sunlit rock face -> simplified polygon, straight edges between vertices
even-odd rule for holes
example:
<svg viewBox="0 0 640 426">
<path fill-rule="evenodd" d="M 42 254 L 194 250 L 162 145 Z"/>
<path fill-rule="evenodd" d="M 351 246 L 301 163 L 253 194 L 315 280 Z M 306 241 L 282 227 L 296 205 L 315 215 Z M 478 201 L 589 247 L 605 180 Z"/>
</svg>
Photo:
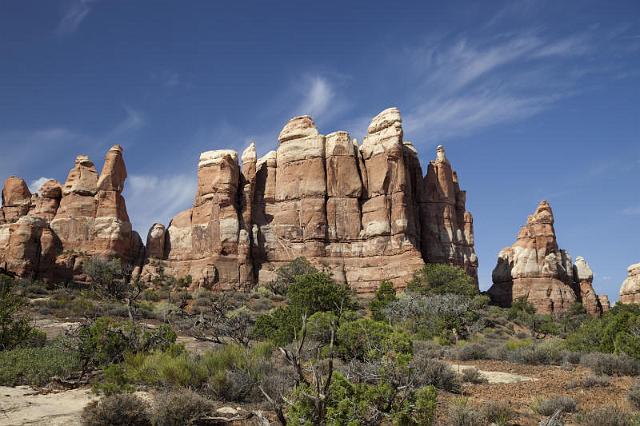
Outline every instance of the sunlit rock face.
<svg viewBox="0 0 640 426">
<path fill-rule="evenodd" d="M 141 263 L 144 258 L 144 247 L 137 233 L 133 232 L 126 210 L 125 200 L 122 196 L 126 174 L 122 148 L 116 145 L 107 152 L 103 169 L 99 176 L 93 162 L 85 155 L 78 156 L 63 185 L 54 180 L 47 181 L 42 185 L 37 194 L 31 195 L 22 179 L 11 177 L 4 184 L 2 214 L 5 223 L 0 226 L 0 269 L 19 276 L 56 280 L 84 279 L 82 272 L 82 261 L 92 256 L 119 257 L 129 264 Z"/>
<path fill-rule="evenodd" d="M 628 275 L 621 287 L 620 294 L 619 303 L 626 304 L 636 304 L 640 303 L 640 262 L 627 267 Z"/>
<path fill-rule="evenodd" d="M 520 298 L 532 303 L 538 313 L 548 314 L 565 312 L 576 302 L 580 302 L 591 315 L 601 315 L 603 308 L 599 296 L 595 294 L 592 284 L 593 280 L 593 272 L 584 258 L 578 257 L 574 266 L 571 256 L 566 251 L 559 248 L 554 227 L 554 216 L 551 207 L 547 201 L 541 201 L 534 214 L 529 217 L 526 225 L 521 228 L 516 241 L 512 246 L 504 249 L 498 254 L 498 261 L 492 276 L 494 285 L 489 289 L 489 294 L 493 301 L 501 306 L 507 307 Z"/>
<path fill-rule="evenodd" d="M 423 176 L 417 152 L 412 144 L 404 140 L 401 115 L 396 108 L 389 108 L 373 118 L 361 146 L 344 130 L 322 136 L 309 116 L 294 117 L 285 125 L 279 135 L 277 149 L 258 159 L 253 143 L 242 153 L 240 163 L 236 153 L 227 149 L 202 153 L 198 167 L 198 188 L 193 207 L 175 216 L 165 230 L 156 224 L 149 232 L 147 255 L 142 277 L 149 279 L 160 271 L 180 277 L 190 275 L 195 286 L 215 288 L 246 288 L 272 279 L 277 268 L 301 255 L 364 295 L 372 293 L 383 279 L 391 280 L 398 288 L 403 288 L 413 273 L 428 261 L 463 266 L 475 279 L 477 272 L 477 258 L 474 251 L 472 217 L 465 209 L 465 194 L 459 188 L 457 178 L 441 147 L 429 170 L 432 175 Z"/>
</svg>

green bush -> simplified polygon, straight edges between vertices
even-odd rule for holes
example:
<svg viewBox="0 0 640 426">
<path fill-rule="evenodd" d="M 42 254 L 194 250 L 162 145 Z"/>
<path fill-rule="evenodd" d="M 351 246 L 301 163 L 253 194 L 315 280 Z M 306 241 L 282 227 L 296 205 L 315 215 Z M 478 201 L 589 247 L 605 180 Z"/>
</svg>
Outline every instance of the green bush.
<svg viewBox="0 0 640 426">
<path fill-rule="evenodd" d="M 408 284 L 407 289 L 413 292 L 424 295 L 433 294 L 457 294 L 472 297 L 478 295 L 478 290 L 474 281 L 462 268 L 443 264 L 427 264 L 422 268 L 415 272 Z"/>
<path fill-rule="evenodd" d="M 302 321 L 303 315 L 310 316 L 317 312 L 332 312 L 337 315 L 349 310 L 357 308 L 357 304 L 350 289 L 346 285 L 337 283 L 329 276 L 323 273 L 313 273 L 309 274 L 296 276 L 294 283 L 288 286 L 287 292 L 288 306 L 276 309 L 272 313 L 259 316 L 254 326 L 253 333 L 254 338 L 269 339 L 281 346 L 291 342 L 302 327 Z"/>
<path fill-rule="evenodd" d="M 178 389 L 170 392 L 160 394 L 156 399 L 152 416 L 153 425 L 158 426 L 182 426 L 198 424 L 199 420 L 212 414 L 213 410 L 213 405 L 211 401 L 196 393 L 188 389 Z"/>
<path fill-rule="evenodd" d="M 409 336 L 401 332 L 394 332 L 393 328 L 385 323 L 376 321 L 366 318 L 362 318 L 354 321 L 344 322 L 340 325 L 337 333 L 338 353 L 345 360 L 355 359 L 362 360 L 376 360 L 389 353 L 402 354 L 412 354 L 412 342 Z"/>
<path fill-rule="evenodd" d="M 149 410 L 149 404 L 137 396 L 130 394 L 120 394 L 105 397 L 98 401 L 94 401 L 84 408 L 82 415 L 82 424 L 86 426 L 151 426 Z"/>
<path fill-rule="evenodd" d="M 6 277 L 0 275 L 0 351 L 12 349 L 21 346 L 41 346 L 46 338 L 44 334 L 34 329 L 25 311 L 26 303 L 25 299 L 18 295 L 15 291 L 13 281 Z"/>
<path fill-rule="evenodd" d="M 385 321 L 386 317 L 383 310 L 391 303 L 397 300 L 396 293 L 392 283 L 390 281 L 384 280 L 380 284 L 375 293 L 374 299 L 369 304 L 369 310 L 370 310 L 372 319 L 378 321 Z"/>
<path fill-rule="evenodd" d="M 303 257 L 296 258 L 288 264 L 280 267 L 276 271 L 276 278 L 272 281 L 266 284 L 266 287 L 275 294 L 279 295 L 283 295 L 287 294 L 288 288 L 290 285 L 294 284 L 297 277 L 304 275 L 317 273 L 320 272 Z"/>
<path fill-rule="evenodd" d="M 598 352 L 624 354 L 640 360 L 640 338 L 628 331 L 640 328 L 640 306 L 633 305 L 618 304 L 601 317 L 587 320 L 574 332 L 569 334 L 566 339 L 568 348 L 575 351 L 586 352 Z"/>
<path fill-rule="evenodd" d="M 12 350 L 0 351 L 0 385 L 10 386 L 23 385 L 31 385 L 42 386 L 50 382 L 53 377 L 65 378 L 81 370 L 81 362 L 79 354 L 74 350 L 62 339 L 58 339 L 41 347 L 35 347 L 17 348 Z"/>
<path fill-rule="evenodd" d="M 226 345 L 200 355 L 189 354 L 178 346 L 169 350 L 150 353 L 127 354 L 121 373 L 115 370 L 112 376 L 105 375 L 103 387 L 118 389 L 131 383 L 142 384 L 157 387 L 188 387 L 209 394 L 219 400 L 232 401 L 242 401 L 260 399 L 261 395 L 257 387 L 264 376 L 271 373 L 270 361 L 272 348 L 267 344 L 260 344 L 250 348 L 239 345 Z M 108 381 L 111 376 L 116 380 Z"/>
<path fill-rule="evenodd" d="M 105 317 L 101 317 L 84 325 L 78 329 L 78 350 L 82 357 L 83 361 L 86 365 L 97 367 L 122 362 L 126 353 L 139 353 L 166 349 L 174 343 L 177 337 L 175 333 L 168 325 L 164 324 L 154 329 L 148 329 L 130 322 L 120 322 Z"/>
<path fill-rule="evenodd" d="M 414 390 L 408 387 L 402 390 L 392 387 L 387 381 L 381 381 L 375 384 L 351 382 L 340 373 L 336 371 L 328 392 L 325 418 L 318 418 L 313 399 L 308 397 L 314 392 L 305 385 L 299 386 L 288 399 L 294 402 L 288 408 L 286 414 L 288 425 L 303 425 L 320 424 L 356 426 L 366 424 L 397 424 L 410 426 L 427 425 L 433 424 L 436 409 L 437 391 L 433 386 L 427 386 Z"/>
</svg>

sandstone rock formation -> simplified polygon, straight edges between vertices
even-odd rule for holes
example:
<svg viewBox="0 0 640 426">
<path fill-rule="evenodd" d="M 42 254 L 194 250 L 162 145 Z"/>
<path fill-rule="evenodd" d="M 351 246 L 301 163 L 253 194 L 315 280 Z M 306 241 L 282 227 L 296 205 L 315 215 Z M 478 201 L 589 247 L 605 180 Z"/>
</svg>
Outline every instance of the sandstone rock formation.
<svg viewBox="0 0 640 426">
<path fill-rule="evenodd" d="M 620 296 L 619 303 L 626 304 L 635 304 L 640 303 L 640 263 L 632 265 L 628 267 L 628 275 L 622 285 L 620 292 Z"/>
<path fill-rule="evenodd" d="M 88 257 L 96 255 L 120 257 L 130 264 L 142 263 L 144 256 L 144 247 L 137 233 L 132 231 L 122 194 L 126 173 L 121 147 L 116 145 L 108 151 L 102 173 L 98 175 L 95 166 L 87 156 L 79 155 L 64 184 L 51 180 L 44 183 L 38 192 L 32 196 L 23 180 L 14 176 L 6 180 L 3 190 L 3 202 L 0 226 L 0 269 L 19 276 L 61 280 L 82 278 L 82 261 Z"/>
<path fill-rule="evenodd" d="M 541 201 L 534 214 L 529 217 L 526 225 L 522 227 L 516 241 L 511 247 L 503 249 L 498 256 L 498 261 L 493 273 L 493 285 L 488 292 L 494 303 L 507 308 L 514 301 L 523 298 L 534 305 L 538 313 L 547 314 L 565 312 L 574 302 L 581 302 L 591 315 L 599 315 L 604 311 L 599 297 L 595 293 L 592 285 L 593 273 L 584 258 L 578 257 L 574 266 L 570 254 L 558 247 L 554 226 L 554 217 L 551 207 L 547 201 Z"/>
<path fill-rule="evenodd" d="M 227 150 L 210 151 L 202 154 L 198 165 L 198 190 L 192 207 L 173 218 L 166 230 L 156 224 L 149 232 L 147 258 L 141 276 L 147 280 L 160 270 L 176 276 L 191 275 L 196 285 L 219 288 L 244 287 L 271 280 L 278 267 L 301 255 L 330 271 L 336 279 L 346 282 L 361 294 L 371 294 L 383 278 L 390 280 L 401 289 L 411 275 L 426 262 L 448 263 L 463 266 L 472 276 L 477 277 L 477 258 L 474 251 L 472 218 L 465 208 L 465 193 L 459 189 L 457 177 L 440 146 L 436 160 L 429 165 L 427 175 L 423 176 L 415 147 L 403 139 L 402 121 L 398 109 L 391 108 L 382 112 L 372 120 L 361 146 L 345 131 L 321 135 L 310 116 L 295 117 L 286 124 L 280 133 L 278 148 L 258 160 L 253 143 L 241 156 L 241 166 L 236 152 Z"/>
</svg>

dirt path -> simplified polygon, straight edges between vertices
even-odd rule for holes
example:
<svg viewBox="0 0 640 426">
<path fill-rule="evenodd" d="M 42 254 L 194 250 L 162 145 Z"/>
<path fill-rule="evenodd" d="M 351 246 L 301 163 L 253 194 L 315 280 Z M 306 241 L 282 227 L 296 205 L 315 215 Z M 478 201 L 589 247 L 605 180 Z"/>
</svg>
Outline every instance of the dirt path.
<svg viewBox="0 0 640 426">
<path fill-rule="evenodd" d="M 55 426 L 72 425 L 79 425 L 81 412 L 85 406 L 95 398 L 88 388 L 71 390 L 42 394 L 28 386 L 8 387 L 0 386 L 0 426 L 37 425 Z"/>
</svg>

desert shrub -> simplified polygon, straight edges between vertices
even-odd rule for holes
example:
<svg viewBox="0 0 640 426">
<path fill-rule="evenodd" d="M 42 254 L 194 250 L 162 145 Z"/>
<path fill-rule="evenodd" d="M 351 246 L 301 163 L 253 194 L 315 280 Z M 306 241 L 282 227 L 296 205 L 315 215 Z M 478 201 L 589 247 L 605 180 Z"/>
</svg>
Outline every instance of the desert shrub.
<svg viewBox="0 0 640 426">
<path fill-rule="evenodd" d="M 610 379 L 608 376 L 600 375 L 590 375 L 580 380 L 570 382 L 567 386 L 570 389 L 583 388 L 606 387 L 610 385 Z"/>
<path fill-rule="evenodd" d="M 507 359 L 512 362 L 533 365 L 559 365 L 568 359 L 572 359 L 567 352 L 563 350 L 561 341 L 555 340 L 551 340 L 538 344 L 524 345 L 514 350 L 507 351 Z"/>
<path fill-rule="evenodd" d="M 640 410 L 640 382 L 636 381 L 631 387 L 628 392 L 627 397 L 627 398 L 632 405 L 635 409 Z"/>
<path fill-rule="evenodd" d="M 581 356 L 580 364 L 592 370 L 596 374 L 613 376 L 611 375 L 624 376 L 637 376 L 640 372 L 640 361 L 623 354 L 622 355 L 618 355 L 599 353 L 588 353 Z"/>
<path fill-rule="evenodd" d="M 534 401 L 532 408 L 537 413 L 544 416 L 551 416 L 558 411 L 565 413 L 573 413 L 577 410 L 576 402 L 573 398 L 566 396 L 555 396 L 548 399 L 541 399 Z"/>
<path fill-rule="evenodd" d="M 577 423 L 583 426 L 632 426 L 636 424 L 639 419 L 636 418 L 627 412 L 617 407 L 602 407 L 586 412 L 582 412 L 577 415 Z"/>
<path fill-rule="evenodd" d="M 461 389 L 461 384 L 457 374 L 453 370 L 450 366 L 443 362 L 416 354 L 411 362 L 410 367 L 413 371 L 415 383 L 419 386 L 423 386 L 432 385 L 439 389 L 445 390 L 454 393 L 459 393 Z"/>
<path fill-rule="evenodd" d="M 325 345 L 329 343 L 331 339 L 331 334 L 332 328 L 337 322 L 337 316 L 332 312 L 316 312 L 308 318 L 307 325 L 307 335 L 310 340 L 317 342 L 322 345 Z"/>
<path fill-rule="evenodd" d="M 408 291 L 396 301 L 389 304 L 385 310 L 385 314 L 393 324 L 397 324 L 425 339 L 437 337 L 445 344 L 451 344 L 459 339 L 468 337 L 471 333 L 471 329 L 478 320 L 480 315 L 471 308 L 471 297 L 455 294 L 444 294 L 422 295 L 414 293 Z"/>
<path fill-rule="evenodd" d="M 154 329 L 149 329 L 131 322 L 120 322 L 104 317 L 95 320 L 84 324 L 77 330 L 78 346 L 78 351 L 81 355 L 83 362 L 86 366 L 97 367 L 124 361 L 125 353 L 135 353 L 166 349 L 174 343 L 177 337 L 175 333 L 169 326 L 164 324 Z"/>
<path fill-rule="evenodd" d="M 41 346 L 46 339 L 45 335 L 32 327 L 30 320 L 26 313 L 26 303 L 25 299 L 17 294 L 14 289 L 12 280 L 4 276 L 0 276 L 0 351 L 16 348 L 18 346 Z"/>
<path fill-rule="evenodd" d="M 481 344 L 475 343 L 470 343 L 463 346 L 457 350 L 456 354 L 456 358 L 463 361 L 472 360 L 479 360 L 488 358 L 487 348 Z"/>
<path fill-rule="evenodd" d="M 276 309 L 272 313 L 259 316 L 253 330 L 254 337 L 271 340 L 278 345 L 284 345 L 291 342 L 302 326 L 302 319 L 304 315 L 310 316 L 317 312 L 333 312 L 338 315 L 345 311 L 357 308 L 357 303 L 353 297 L 351 290 L 344 284 L 337 283 L 326 274 L 317 272 L 309 274 L 296 276 L 294 282 L 288 286 L 287 293 L 288 306 Z"/>
<path fill-rule="evenodd" d="M 276 271 L 276 278 L 272 281 L 266 284 L 266 287 L 275 294 L 282 295 L 286 295 L 289 286 L 293 284 L 298 276 L 317 273 L 320 272 L 303 257 L 298 257 L 288 264 L 278 268 Z"/>
<path fill-rule="evenodd" d="M 384 309 L 392 302 L 397 301 L 396 292 L 391 281 L 383 280 L 380 284 L 375 293 L 374 299 L 369 304 L 369 310 L 370 310 L 372 319 L 379 321 L 385 321 L 386 317 L 384 314 Z"/>
<path fill-rule="evenodd" d="M 384 423 L 385 420 L 392 424 L 415 425 L 432 425 L 436 408 L 437 392 L 435 388 L 430 386 L 420 388 L 415 390 L 409 386 L 402 389 L 395 388 L 385 381 L 380 381 L 376 383 L 353 383 L 338 371 L 332 380 L 327 397 L 326 411 L 323 419 L 322 414 L 314 409 L 314 400 L 308 397 L 313 391 L 308 389 L 308 385 L 301 385 L 293 391 L 289 398 L 293 403 L 286 409 L 287 424 L 296 425 L 321 424 L 340 425 L 356 425 L 365 424 L 372 425 Z"/>
<path fill-rule="evenodd" d="M 412 342 L 407 334 L 400 332 L 394 332 L 393 328 L 385 323 L 366 318 L 362 318 L 354 321 L 343 322 L 337 330 L 338 354 L 345 360 L 355 359 L 362 360 L 376 360 L 392 352 L 398 354 L 411 354 L 412 350 Z"/>
<path fill-rule="evenodd" d="M 194 425 L 204 417 L 210 416 L 213 410 L 213 405 L 211 401 L 191 390 L 185 388 L 159 394 L 156 399 L 152 414 L 152 421 L 155 426 L 173 426 Z"/>
<path fill-rule="evenodd" d="M 451 349 L 449 347 L 440 345 L 436 342 L 429 340 L 413 340 L 413 353 L 423 357 L 439 359 L 445 358 L 450 356 Z"/>
<path fill-rule="evenodd" d="M 568 335 L 566 340 L 568 348 L 575 351 L 588 352 L 622 353 L 640 360 L 640 306 L 632 305 L 618 304 L 600 318 L 593 318 L 586 321 L 576 330 Z"/>
<path fill-rule="evenodd" d="M 132 394 L 119 394 L 108 396 L 98 401 L 93 402 L 84 408 L 82 415 L 82 424 L 86 426 L 151 426 L 149 410 L 150 408 L 148 403 L 137 396 Z"/>
<path fill-rule="evenodd" d="M 462 370 L 461 378 L 463 382 L 475 384 L 479 384 L 488 383 L 488 380 L 482 375 L 478 369 L 474 368 L 466 368 Z"/>
<path fill-rule="evenodd" d="M 260 395 L 257 385 L 271 372 L 270 361 L 272 347 L 266 344 L 260 344 L 250 348 L 239 345 L 226 345 L 200 355 L 193 355 L 179 348 L 149 353 L 128 354 L 125 358 L 124 367 L 124 382 L 142 384 L 159 387 L 186 387 L 199 390 L 220 400 L 231 401 L 259 400 Z"/>
<path fill-rule="evenodd" d="M 487 401 L 482 407 L 480 411 L 481 415 L 486 423 L 498 426 L 506 426 L 515 416 L 514 412 L 507 403 L 496 401 Z"/>
<path fill-rule="evenodd" d="M 120 260 L 116 258 L 109 259 L 98 257 L 94 257 L 84 262 L 83 267 L 83 271 L 90 277 L 93 287 L 101 294 L 117 300 L 121 300 L 125 298 L 129 291 L 130 285 L 127 280 L 126 272 Z"/>
<path fill-rule="evenodd" d="M 485 422 L 480 413 L 475 409 L 469 405 L 467 399 L 458 399 L 453 401 L 449 407 L 447 415 L 447 424 L 451 426 L 483 426 Z"/>
<path fill-rule="evenodd" d="M 435 416 L 437 405 L 437 389 L 433 386 L 425 386 L 418 389 L 415 393 L 415 408 L 412 416 L 411 416 L 416 425 L 423 425 L 428 426 L 433 424 L 435 420 Z"/>
<path fill-rule="evenodd" d="M 412 278 L 407 285 L 408 290 L 420 294 L 457 294 L 472 297 L 479 294 L 474 281 L 462 268 L 454 266 L 442 264 L 428 264 L 414 273 Z"/>
<path fill-rule="evenodd" d="M 66 378 L 81 369 L 80 355 L 72 348 L 68 347 L 67 342 L 62 339 L 57 339 L 41 347 L 32 347 L 18 348 L 0 352 L 0 385 L 10 386 L 21 385 L 32 385 L 41 386 L 47 384 L 54 377 Z"/>
</svg>

